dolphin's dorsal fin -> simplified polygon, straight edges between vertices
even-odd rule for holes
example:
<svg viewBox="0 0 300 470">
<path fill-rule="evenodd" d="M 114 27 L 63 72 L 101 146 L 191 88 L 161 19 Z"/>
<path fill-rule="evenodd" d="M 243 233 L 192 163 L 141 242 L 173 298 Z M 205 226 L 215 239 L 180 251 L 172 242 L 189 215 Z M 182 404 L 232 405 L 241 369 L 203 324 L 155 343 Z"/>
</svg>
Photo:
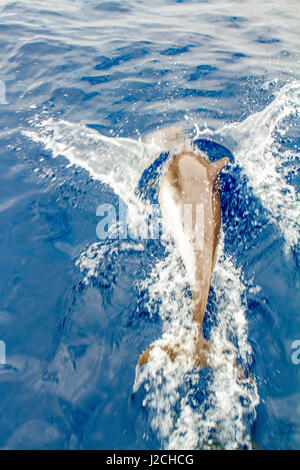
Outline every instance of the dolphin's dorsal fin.
<svg viewBox="0 0 300 470">
<path fill-rule="evenodd" d="M 219 173 L 230 161 L 228 157 L 224 157 L 220 159 L 210 163 L 208 167 L 208 176 L 211 180 L 213 183 L 217 177 Z"/>
</svg>

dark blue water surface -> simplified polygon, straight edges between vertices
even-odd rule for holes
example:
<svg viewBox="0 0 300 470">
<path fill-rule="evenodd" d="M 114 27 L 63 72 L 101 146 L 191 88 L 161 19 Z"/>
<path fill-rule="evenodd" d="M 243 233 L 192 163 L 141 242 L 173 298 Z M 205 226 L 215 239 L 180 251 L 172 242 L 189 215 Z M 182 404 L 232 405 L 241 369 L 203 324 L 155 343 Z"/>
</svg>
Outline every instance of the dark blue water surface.
<svg viewBox="0 0 300 470">
<path fill-rule="evenodd" d="M 198 139 L 195 143 L 213 159 L 226 154 L 233 157 L 221 180 L 224 239 L 224 253 L 233 259 L 247 288 L 245 295 L 248 341 L 252 349 L 250 366 L 259 398 L 255 416 L 248 423 L 253 444 L 261 449 L 296 449 L 300 447 L 300 365 L 295 354 L 295 341 L 300 341 L 299 300 L 299 231 L 296 193 L 299 188 L 299 123 L 295 96 L 299 96 L 299 37 L 296 11 L 299 6 L 296 0 L 243 2 L 237 1 L 147 0 L 65 0 L 58 2 L 50 1 L 1 2 L 0 33 L 1 60 L 0 79 L 0 340 L 6 344 L 6 364 L 0 365 L 0 448 L 19 449 L 160 449 L 165 444 L 151 424 L 149 414 L 143 405 L 145 391 L 133 392 L 136 364 L 141 351 L 162 334 L 159 304 L 149 313 L 148 300 L 149 292 L 138 287 L 138 281 L 147 279 L 156 261 L 165 257 L 165 250 L 158 240 L 149 240 L 142 250 L 109 249 L 110 240 L 104 243 L 108 251 L 87 281 L 78 264 L 79 256 L 88 249 L 101 249 L 96 233 L 96 208 L 100 203 L 118 204 L 119 196 L 113 186 L 97 177 L 83 164 L 68 166 L 79 155 L 83 162 L 92 159 L 86 152 L 89 129 L 109 138 L 125 137 L 138 140 L 148 133 L 172 125 L 182 126 Z M 157 177 L 167 153 L 146 162 L 136 189 L 156 203 Z M 72 139 L 63 132 L 54 149 L 53 133 L 62 129 L 62 121 L 79 126 Z M 43 126 L 44 137 L 39 140 L 30 137 L 30 131 L 51 118 L 52 126 Z M 118 163 L 118 157 L 108 152 L 104 157 L 112 167 Z M 271 139 L 270 152 L 259 153 L 267 138 Z M 208 335 L 213 318 L 208 316 L 204 328 Z M 137 172 L 135 167 L 128 165 L 125 172 Z M 87 146 L 97 153 L 97 142 Z M 208 308 L 215 301 L 211 292 Z M 257 146 L 258 161 L 253 157 Z M 195 446 L 187 440 L 186 448 Z"/>
</svg>

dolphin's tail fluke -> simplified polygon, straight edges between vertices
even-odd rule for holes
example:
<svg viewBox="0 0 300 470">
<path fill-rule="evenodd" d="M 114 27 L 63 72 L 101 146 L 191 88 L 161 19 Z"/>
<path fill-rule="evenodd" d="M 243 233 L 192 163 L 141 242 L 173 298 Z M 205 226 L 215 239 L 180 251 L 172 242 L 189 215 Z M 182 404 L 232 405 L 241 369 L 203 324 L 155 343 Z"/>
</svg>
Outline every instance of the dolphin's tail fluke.
<svg viewBox="0 0 300 470">
<path fill-rule="evenodd" d="M 211 344 L 201 335 L 195 344 L 194 353 L 191 355 L 189 354 L 177 344 L 175 346 L 165 345 L 167 344 L 162 345 L 157 342 L 155 342 L 140 355 L 138 362 L 138 366 L 142 367 L 153 359 L 152 351 L 158 349 L 167 353 L 169 359 L 173 362 L 180 357 L 186 360 L 192 359 L 191 366 L 199 369 L 207 367 L 214 369 L 218 369 L 221 365 L 214 362 L 211 356 Z M 232 366 L 236 372 L 237 380 L 242 381 L 248 380 L 252 383 L 252 378 L 250 370 L 248 368 L 248 379 L 243 369 L 243 368 L 234 361 L 233 361 Z"/>
<path fill-rule="evenodd" d="M 144 351 L 139 358 L 138 363 L 139 366 L 142 366 L 146 364 L 151 360 L 152 356 L 151 354 L 154 348 L 158 348 L 163 351 L 166 352 L 172 362 L 176 361 L 176 358 L 180 356 L 182 357 L 187 356 L 187 351 L 178 344 L 172 345 L 154 343 Z M 195 343 L 194 351 L 192 355 L 188 355 L 189 358 L 192 357 L 194 366 L 198 368 L 210 367 L 210 344 L 202 335 Z"/>
<path fill-rule="evenodd" d="M 138 360 L 138 365 L 141 366 L 142 366 L 148 363 L 149 361 L 149 357 L 150 353 L 154 346 L 152 345 L 146 349 L 140 356 Z"/>
</svg>

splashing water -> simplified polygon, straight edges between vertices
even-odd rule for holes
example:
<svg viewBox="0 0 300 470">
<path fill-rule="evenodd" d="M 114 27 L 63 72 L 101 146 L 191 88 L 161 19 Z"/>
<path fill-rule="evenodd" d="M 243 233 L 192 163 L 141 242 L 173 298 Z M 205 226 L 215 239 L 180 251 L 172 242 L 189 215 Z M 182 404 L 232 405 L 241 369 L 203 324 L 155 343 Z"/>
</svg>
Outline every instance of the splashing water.
<svg viewBox="0 0 300 470">
<path fill-rule="evenodd" d="M 243 446 L 251 447 L 251 440 L 248 423 L 255 417 L 255 409 L 259 401 L 255 381 L 247 380 L 242 383 L 237 380 L 236 371 L 232 362 L 239 357 L 244 366 L 248 364 L 251 356 L 251 349 L 247 341 L 247 325 L 245 317 L 245 306 L 242 299 L 245 288 L 241 280 L 241 272 L 234 267 L 233 261 L 222 253 L 223 248 L 220 242 L 219 259 L 215 267 L 212 284 L 216 297 L 214 307 L 217 311 L 217 323 L 212 329 L 211 334 L 213 370 L 207 380 L 203 379 L 203 372 L 193 370 L 192 363 L 187 360 L 187 355 L 172 363 L 160 348 L 154 348 L 152 360 L 142 368 L 137 367 L 134 389 L 136 392 L 143 383 L 146 391 L 144 406 L 148 408 L 152 417 L 152 426 L 158 433 L 166 448 L 172 449 L 203 448 L 219 447 L 224 448 L 237 448 Z M 150 295 L 150 302 L 156 304 L 160 302 L 160 315 L 163 321 L 163 332 L 161 340 L 157 341 L 157 345 L 161 345 L 185 341 L 185 352 L 192 348 L 195 333 L 191 318 L 191 301 L 186 292 L 187 286 L 185 272 L 174 246 L 165 260 L 158 263 L 147 282 Z M 201 386 L 205 391 L 206 398 L 201 402 L 197 397 Z M 236 337 L 237 347 L 227 337 Z M 189 383 L 189 389 L 185 389 L 185 383 Z M 149 311 L 153 310 L 154 306 L 149 305 Z"/>
<path fill-rule="evenodd" d="M 225 145 L 229 142 L 231 148 L 234 152 L 236 161 L 247 176 L 249 183 L 255 194 L 268 212 L 269 218 L 281 231 L 286 243 L 286 248 L 292 247 L 299 242 L 300 226 L 300 210 L 299 197 L 294 186 L 288 183 L 286 177 L 287 163 L 292 163 L 300 156 L 294 152 L 284 150 L 281 143 L 282 139 L 292 128 L 297 126 L 297 117 L 299 120 L 300 83 L 296 81 L 282 87 L 273 100 L 265 109 L 250 116 L 242 122 L 227 124 L 215 132 L 209 129 L 201 130 L 198 135 L 208 135 L 214 138 L 220 138 Z"/>
<path fill-rule="evenodd" d="M 246 370 L 251 364 L 251 348 L 248 342 L 245 296 L 246 287 L 242 280 L 242 271 L 235 266 L 235 261 L 225 254 L 222 240 L 219 246 L 219 257 L 215 267 L 212 282 L 214 297 L 207 315 L 215 318 L 209 333 L 215 367 L 212 371 L 195 371 L 188 360 L 179 359 L 172 363 L 160 348 L 153 348 L 153 360 L 141 368 L 137 368 L 134 386 L 135 392 L 143 385 L 145 394 L 143 404 L 148 411 L 151 421 L 151 426 L 157 433 L 164 447 L 172 449 L 217 448 L 239 448 L 245 446 L 251 449 L 251 427 L 259 399 L 255 379 L 238 380 L 232 363 L 236 359 Z M 295 82 L 284 86 L 265 109 L 250 116 L 242 122 L 228 124 L 216 131 L 206 129 L 198 132 L 200 136 L 207 135 L 220 140 L 234 151 L 236 161 L 247 176 L 248 184 L 268 212 L 271 221 L 280 228 L 287 246 L 293 247 L 299 240 L 300 208 L 295 190 L 285 177 L 285 164 L 295 158 L 290 152 L 281 151 L 280 138 L 288 131 L 291 117 L 296 118 L 299 108 L 299 83 Z M 110 185 L 115 192 L 126 203 L 131 214 L 129 224 L 133 227 L 138 221 L 136 210 L 147 212 L 147 202 L 140 200 L 135 192 L 142 173 L 162 151 L 168 150 L 169 140 L 162 134 L 150 137 L 146 142 L 130 139 L 106 137 L 82 125 L 51 119 L 41 121 L 37 118 L 31 130 L 25 132 L 26 137 L 40 143 L 55 156 L 64 155 L 70 163 L 84 168 L 95 178 Z M 167 253 L 164 259 L 157 262 L 148 278 L 137 282 L 139 290 L 146 289 L 149 294 L 148 309 L 150 315 L 158 311 L 162 321 L 162 335 L 157 344 L 183 341 L 188 355 L 195 332 L 191 319 L 191 298 L 184 266 L 174 245 L 167 241 Z M 76 265 L 86 273 L 84 281 L 88 284 L 97 271 L 97 266 L 110 250 L 116 250 L 117 240 L 108 245 L 96 244 L 81 253 Z M 123 249 L 144 249 L 142 244 L 123 243 Z"/>
</svg>

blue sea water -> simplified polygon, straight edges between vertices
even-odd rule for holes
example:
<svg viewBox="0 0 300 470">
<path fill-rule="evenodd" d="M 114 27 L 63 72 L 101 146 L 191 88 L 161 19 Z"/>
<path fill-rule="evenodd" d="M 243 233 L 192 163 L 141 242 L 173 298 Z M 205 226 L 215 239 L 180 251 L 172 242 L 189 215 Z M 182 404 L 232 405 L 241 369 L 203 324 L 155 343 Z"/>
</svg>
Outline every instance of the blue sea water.
<svg viewBox="0 0 300 470">
<path fill-rule="evenodd" d="M 0 87 L 0 287 L 0 449 L 102 449 L 219 448 L 300 449 L 300 417 L 299 224 L 300 218 L 299 193 L 299 3 L 295 0 L 280 1 L 172 0 L 89 0 L 1 2 L 0 33 L 1 50 Z M 173 245 L 162 240 L 109 239 L 99 240 L 95 231 L 99 220 L 96 210 L 101 204 L 124 205 L 131 215 L 129 224 L 133 229 L 155 199 L 160 172 L 168 151 L 158 132 L 175 125 L 212 159 L 228 154 L 232 161 L 220 179 L 223 223 L 220 253 L 211 288 L 203 332 L 218 346 L 229 351 L 250 372 L 247 384 L 237 384 L 231 369 L 188 371 L 181 363 L 165 365 L 163 357 L 140 372 L 136 367 L 139 354 L 155 340 L 167 335 L 184 335 L 190 297 L 183 268 Z"/>
</svg>

